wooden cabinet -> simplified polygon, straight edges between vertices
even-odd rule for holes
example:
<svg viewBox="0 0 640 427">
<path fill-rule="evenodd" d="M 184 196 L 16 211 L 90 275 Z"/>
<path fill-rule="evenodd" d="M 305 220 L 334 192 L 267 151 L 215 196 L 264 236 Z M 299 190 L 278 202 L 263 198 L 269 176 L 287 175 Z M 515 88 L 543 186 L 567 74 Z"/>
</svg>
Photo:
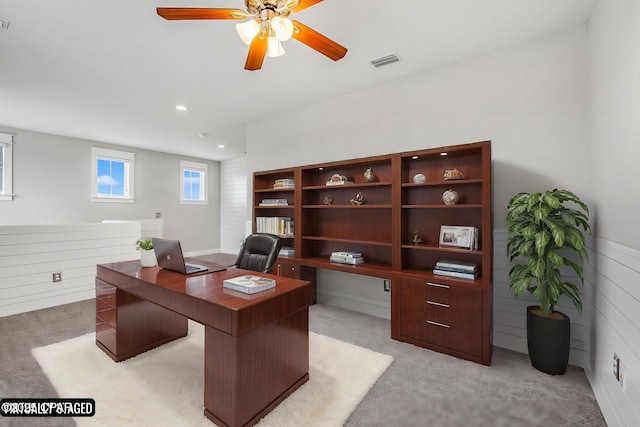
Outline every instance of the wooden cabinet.
<svg viewBox="0 0 640 427">
<path fill-rule="evenodd" d="M 491 362 L 491 292 L 492 274 L 491 146 L 489 141 L 354 159 L 254 173 L 254 227 L 259 216 L 286 216 L 295 219 L 295 234 L 284 243 L 295 248 L 295 257 L 280 262 L 281 275 L 296 274 L 291 268 L 306 269 L 324 268 L 392 280 L 391 311 L 391 338 L 423 346 L 487 365 Z M 472 227 L 478 230 L 477 248 L 467 249 L 440 246 L 440 230 L 442 225 Z M 479 273 L 475 281 L 433 275 L 436 262 L 448 259 L 477 263 Z M 356 266 L 328 262 L 333 251 L 362 252 L 365 262 Z M 259 207 L 263 198 L 286 198 L 289 205 L 282 207 Z M 274 180 L 287 177 L 294 180 L 294 188 L 286 191 L 273 189 Z M 443 192 L 453 190 L 458 196 L 457 203 L 448 205 L 443 202 Z M 461 173 L 464 179 L 445 179 L 445 172 L 454 169 Z M 349 182 L 341 185 L 328 185 L 334 176 L 343 177 Z M 364 177 L 369 167 L 373 172 L 373 180 Z M 420 236 L 420 242 L 414 242 L 415 232 Z M 424 175 L 424 180 L 414 179 L 417 175 Z"/>
<path fill-rule="evenodd" d="M 288 258 L 279 257 L 276 261 L 271 273 L 280 276 L 289 277 L 291 278 L 300 279 L 300 272 L 299 263 L 293 260 L 287 259 Z"/>
</svg>

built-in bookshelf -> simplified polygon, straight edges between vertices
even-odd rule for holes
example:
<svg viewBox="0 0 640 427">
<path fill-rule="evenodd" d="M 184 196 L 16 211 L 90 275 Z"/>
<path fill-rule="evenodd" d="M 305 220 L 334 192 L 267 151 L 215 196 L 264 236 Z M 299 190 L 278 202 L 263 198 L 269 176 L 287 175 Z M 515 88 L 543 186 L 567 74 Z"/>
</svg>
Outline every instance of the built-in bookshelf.
<svg viewBox="0 0 640 427">
<path fill-rule="evenodd" d="M 254 232 L 261 217 L 289 217 L 294 223 L 293 235 L 284 235 L 285 245 L 293 248 L 295 255 L 279 260 L 278 274 L 305 272 L 305 277 L 315 277 L 315 268 L 322 268 L 388 279 L 392 282 L 391 305 L 391 338 L 422 346 L 488 365 L 491 359 L 491 270 L 492 248 L 491 175 L 491 144 L 482 142 L 346 160 L 254 173 L 253 211 Z M 440 244 L 441 226 L 468 228 L 477 232 L 477 245 L 466 248 Z M 454 260 L 477 265 L 475 279 L 464 279 L 432 274 L 436 264 L 444 260 Z M 361 264 L 352 265 L 330 261 L 331 254 L 336 251 L 361 253 L 364 260 Z M 457 201 L 453 204 L 444 204 L 442 195 L 447 191 L 455 192 Z M 274 188 L 275 180 L 292 180 L 294 188 Z M 444 179 L 447 170 L 450 176 L 460 179 Z M 262 203 L 270 199 L 278 203 Z"/>
</svg>

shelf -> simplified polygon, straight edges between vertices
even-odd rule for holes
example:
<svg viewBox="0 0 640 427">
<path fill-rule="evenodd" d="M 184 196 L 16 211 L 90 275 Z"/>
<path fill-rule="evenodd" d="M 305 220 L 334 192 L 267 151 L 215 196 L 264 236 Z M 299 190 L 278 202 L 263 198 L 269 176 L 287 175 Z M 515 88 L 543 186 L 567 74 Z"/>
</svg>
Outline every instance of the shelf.
<svg viewBox="0 0 640 427">
<path fill-rule="evenodd" d="M 318 241 L 326 241 L 347 243 L 351 244 L 360 245 L 367 245 L 380 246 L 391 247 L 392 245 L 391 243 L 360 240 L 349 239 L 343 238 L 336 238 L 320 236 L 303 236 L 302 238 L 303 240 Z"/>
<path fill-rule="evenodd" d="M 465 179 L 463 180 L 455 180 L 439 181 L 420 183 L 402 183 L 402 188 L 421 187 L 446 186 L 457 186 L 477 184 L 482 184 L 483 180 L 479 179 Z"/>
<path fill-rule="evenodd" d="M 432 270 L 412 269 L 402 269 L 403 274 L 415 276 L 416 279 L 437 282 L 451 282 L 460 287 L 466 287 L 476 289 L 480 289 L 483 285 L 483 277 L 479 276 L 474 279 L 465 279 L 432 274 Z"/>
<path fill-rule="evenodd" d="M 330 262 L 327 258 L 315 257 L 306 257 L 299 260 L 301 265 L 312 267 L 344 272 L 387 279 L 391 277 L 392 270 L 390 265 L 370 262 L 365 261 L 363 264 L 356 265 L 352 265 Z"/>
<path fill-rule="evenodd" d="M 303 205 L 303 209 L 345 209 L 343 208 L 352 209 L 391 209 L 393 205 L 388 205 L 386 204 L 382 205 L 372 204 L 370 205 L 364 204 L 362 205 Z"/>
<path fill-rule="evenodd" d="M 473 255 L 477 255 L 479 256 L 483 254 L 483 252 L 478 250 L 472 250 L 455 248 L 435 246 L 433 245 L 402 245 L 402 249 L 406 249 L 428 251 L 440 252 L 447 253 L 453 253 Z"/>
<path fill-rule="evenodd" d="M 311 191 L 324 190 L 361 188 L 382 187 L 389 187 L 392 185 L 391 182 L 375 182 L 371 183 L 358 183 L 339 185 L 329 185 L 307 186 L 302 188 L 303 191 Z"/>
<path fill-rule="evenodd" d="M 406 205 L 402 205 L 402 209 L 481 209 L 483 205 L 477 204 L 458 204 L 454 205 L 434 204 L 408 204 Z"/>
<path fill-rule="evenodd" d="M 295 207 L 292 205 L 279 205 L 261 206 L 257 205 L 256 207 L 255 205 L 255 209 L 291 209 Z"/>
<path fill-rule="evenodd" d="M 296 189 L 292 188 L 267 188 L 265 189 L 255 189 L 254 192 L 257 193 L 264 193 L 283 192 L 292 192 Z"/>
</svg>

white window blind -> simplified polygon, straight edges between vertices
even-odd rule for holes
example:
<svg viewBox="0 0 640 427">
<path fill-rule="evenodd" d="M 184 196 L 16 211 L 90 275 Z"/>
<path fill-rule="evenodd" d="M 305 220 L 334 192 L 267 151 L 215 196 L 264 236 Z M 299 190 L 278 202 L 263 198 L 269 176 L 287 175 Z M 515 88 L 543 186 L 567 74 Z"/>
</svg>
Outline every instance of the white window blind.
<svg viewBox="0 0 640 427">
<path fill-rule="evenodd" d="M 134 163 L 135 153 L 92 147 L 92 201 L 123 202 L 133 203 L 134 199 Z"/>
<path fill-rule="evenodd" d="M 208 203 L 207 188 L 207 181 L 208 165 L 204 163 L 200 163 L 185 161 L 181 161 L 180 164 L 181 178 L 180 183 L 181 187 L 180 192 L 180 203 L 185 204 L 204 204 Z"/>
</svg>

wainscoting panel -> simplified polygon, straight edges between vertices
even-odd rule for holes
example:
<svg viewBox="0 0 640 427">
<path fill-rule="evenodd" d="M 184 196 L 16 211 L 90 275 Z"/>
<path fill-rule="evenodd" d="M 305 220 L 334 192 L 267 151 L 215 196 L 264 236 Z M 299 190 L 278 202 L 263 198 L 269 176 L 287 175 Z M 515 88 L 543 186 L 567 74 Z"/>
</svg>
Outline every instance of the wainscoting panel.
<svg viewBox="0 0 640 427">
<path fill-rule="evenodd" d="M 128 221 L 90 224 L 0 226 L 0 317 L 88 299 L 95 297 L 95 277 L 97 264 L 136 259 L 140 258 L 139 252 L 135 250 L 135 243 L 141 236 L 141 222 Z M 59 271 L 63 280 L 53 283 L 53 275 Z"/>
<path fill-rule="evenodd" d="M 640 251 L 601 238 L 596 239 L 594 264 L 596 285 L 595 289 L 590 364 L 587 375 L 608 425 L 613 426 L 640 426 L 640 341 Z M 618 382 L 612 372 L 614 352 L 620 358 L 623 376 L 623 383 Z"/>
</svg>

